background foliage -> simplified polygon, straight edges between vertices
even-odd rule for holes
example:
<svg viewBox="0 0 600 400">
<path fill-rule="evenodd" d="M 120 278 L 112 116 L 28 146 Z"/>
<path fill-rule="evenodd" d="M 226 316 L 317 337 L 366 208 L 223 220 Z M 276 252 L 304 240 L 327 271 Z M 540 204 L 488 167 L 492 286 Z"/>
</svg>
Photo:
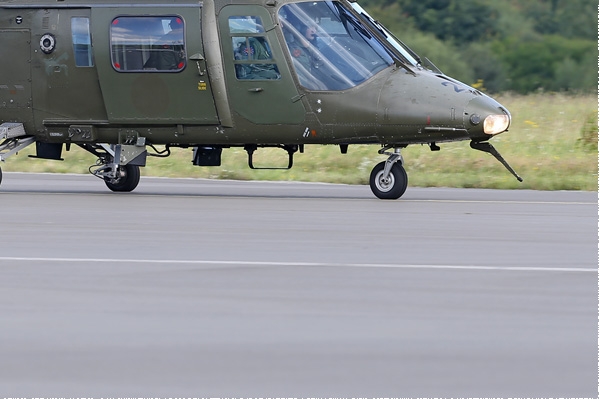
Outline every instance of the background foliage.
<svg viewBox="0 0 600 400">
<path fill-rule="evenodd" d="M 595 91 L 598 87 L 598 2 L 593 0 L 360 0 L 363 6 L 401 39 L 423 57 L 429 58 L 445 73 L 469 84 L 480 86 L 493 93 L 508 91 L 527 93 L 539 90 L 552 91 Z"/>
</svg>

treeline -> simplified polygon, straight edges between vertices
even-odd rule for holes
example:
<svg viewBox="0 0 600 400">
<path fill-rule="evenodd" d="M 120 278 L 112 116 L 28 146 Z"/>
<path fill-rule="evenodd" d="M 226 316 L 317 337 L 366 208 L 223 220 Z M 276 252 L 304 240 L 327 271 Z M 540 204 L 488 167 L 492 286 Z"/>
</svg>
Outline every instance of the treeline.
<svg viewBox="0 0 600 400">
<path fill-rule="evenodd" d="M 427 57 L 443 72 L 462 81 L 482 88 L 490 92 L 511 91 L 525 93 L 539 90 L 591 92 L 598 90 L 598 0 L 361 0 L 361 5 L 422 57 Z"/>
</svg>

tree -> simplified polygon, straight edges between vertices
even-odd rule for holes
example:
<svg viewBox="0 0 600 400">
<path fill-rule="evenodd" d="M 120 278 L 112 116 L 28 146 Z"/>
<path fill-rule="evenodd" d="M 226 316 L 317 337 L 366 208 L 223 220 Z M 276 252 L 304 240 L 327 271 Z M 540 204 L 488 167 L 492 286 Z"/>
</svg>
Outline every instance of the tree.
<svg viewBox="0 0 600 400">
<path fill-rule="evenodd" d="M 502 63 L 501 59 L 495 51 L 490 43 L 480 43 L 478 42 L 471 45 L 464 53 L 466 59 L 469 60 L 469 65 L 473 71 L 474 80 L 482 83 L 486 91 L 494 93 L 500 92 L 509 88 L 508 83 L 508 75 Z"/>
<path fill-rule="evenodd" d="M 598 73 L 597 69 L 598 51 L 597 44 L 591 41 L 579 39 L 567 39 L 563 37 L 554 35 L 547 35 L 536 41 L 520 41 L 516 38 L 511 38 L 502 42 L 497 42 L 494 48 L 500 54 L 508 73 L 510 84 L 508 88 L 520 92 L 525 93 L 541 89 L 550 90 L 593 89 L 595 85 L 590 86 L 592 80 L 597 82 Z"/>
<path fill-rule="evenodd" d="M 498 17 L 494 8 L 490 7 L 481 0 L 399 0 L 402 11 L 414 21 L 416 27 L 420 30 L 434 34 L 438 39 L 458 43 L 468 43 L 484 39 L 491 39 L 497 35 L 496 23 Z"/>
<path fill-rule="evenodd" d="M 537 1 L 525 3 L 525 14 L 533 21 L 536 31 L 542 34 L 555 34 L 569 38 L 581 38 L 598 40 L 598 2 L 594 0 L 552 0 L 550 1 Z"/>
<path fill-rule="evenodd" d="M 537 90 L 598 90 L 598 2 L 594 0 L 359 0 L 363 6 L 401 39 L 423 56 L 430 58 L 443 72 L 467 83 L 474 83 L 480 79 L 488 90 L 494 92 L 509 90 L 525 93 Z"/>
</svg>

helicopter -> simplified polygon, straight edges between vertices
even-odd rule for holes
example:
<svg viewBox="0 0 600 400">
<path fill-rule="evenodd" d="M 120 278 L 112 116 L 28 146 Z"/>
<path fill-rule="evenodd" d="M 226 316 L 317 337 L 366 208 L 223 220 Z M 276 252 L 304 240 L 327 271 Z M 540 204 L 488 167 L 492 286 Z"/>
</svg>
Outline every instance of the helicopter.
<svg viewBox="0 0 600 400">
<path fill-rule="evenodd" d="M 35 158 L 58 160 L 75 145 L 98 157 L 89 170 L 115 192 L 131 192 L 139 185 L 141 169 L 150 157 L 169 157 L 172 148 L 191 148 L 194 166 L 220 166 L 223 149 L 238 147 L 247 151 L 249 167 L 255 169 L 254 154 L 260 148 L 277 148 L 287 152 L 287 169 L 292 168 L 295 153 L 303 153 L 306 144 L 337 145 L 344 155 L 352 144 L 375 144 L 387 159 L 375 165 L 369 177 L 370 189 L 379 199 L 398 199 L 406 192 L 408 181 L 401 150 L 412 144 L 428 145 L 432 151 L 440 150 L 438 143 L 471 140 L 471 148 L 494 155 L 519 181 L 523 181 L 488 141 L 493 137 L 510 129 L 511 113 L 488 95 L 446 75 L 407 46 L 353 0 L 130 0 L 125 3 L 115 0 L 0 0 L 0 161 L 35 143 Z"/>
</svg>

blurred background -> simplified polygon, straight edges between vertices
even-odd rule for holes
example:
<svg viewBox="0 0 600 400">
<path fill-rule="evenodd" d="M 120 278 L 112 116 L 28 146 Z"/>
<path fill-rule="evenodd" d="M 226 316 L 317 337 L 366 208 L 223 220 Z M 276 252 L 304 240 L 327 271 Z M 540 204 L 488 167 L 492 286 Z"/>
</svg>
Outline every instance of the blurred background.
<svg viewBox="0 0 600 400">
<path fill-rule="evenodd" d="M 512 91 L 523 94 L 538 91 L 596 91 L 598 87 L 598 1 L 592 0 L 362 0 L 361 4 L 375 17 L 418 53 L 430 59 L 446 74 L 494 93 Z"/>
</svg>

